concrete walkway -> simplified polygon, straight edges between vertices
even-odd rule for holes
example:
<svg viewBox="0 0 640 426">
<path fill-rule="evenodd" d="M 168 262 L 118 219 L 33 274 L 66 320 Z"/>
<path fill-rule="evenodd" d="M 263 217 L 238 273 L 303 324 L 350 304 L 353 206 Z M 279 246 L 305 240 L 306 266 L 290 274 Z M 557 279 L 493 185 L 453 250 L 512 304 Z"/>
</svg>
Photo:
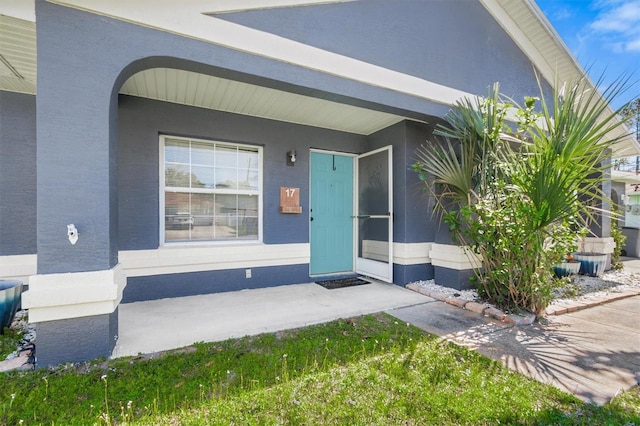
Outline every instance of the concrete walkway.
<svg viewBox="0 0 640 426">
<path fill-rule="evenodd" d="M 410 322 L 426 331 L 475 350 L 539 381 L 550 384 L 575 395 L 585 401 L 602 404 L 610 400 L 621 390 L 626 390 L 640 382 L 640 295 L 560 316 L 552 316 L 542 323 L 529 326 L 514 327 L 455 307 L 442 302 L 426 303 L 418 306 L 396 309 L 388 312 L 404 321 Z"/>
<path fill-rule="evenodd" d="M 622 257 L 621 260 L 624 265 L 624 271 L 626 272 L 630 272 L 635 273 L 640 272 L 640 258 Z"/>
</svg>

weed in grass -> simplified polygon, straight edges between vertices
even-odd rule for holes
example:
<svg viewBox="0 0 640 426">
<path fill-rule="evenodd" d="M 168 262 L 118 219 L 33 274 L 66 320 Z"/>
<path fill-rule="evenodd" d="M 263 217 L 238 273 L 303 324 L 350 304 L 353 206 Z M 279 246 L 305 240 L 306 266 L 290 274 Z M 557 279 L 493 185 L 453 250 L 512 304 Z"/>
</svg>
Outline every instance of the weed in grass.
<svg viewBox="0 0 640 426">
<path fill-rule="evenodd" d="M 111 424 L 111 419 L 109 415 L 109 405 L 108 390 L 108 386 L 107 375 L 103 375 L 102 374 L 101 379 L 104 383 L 104 404 L 105 410 L 101 417 L 105 422 L 107 424 Z"/>
</svg>

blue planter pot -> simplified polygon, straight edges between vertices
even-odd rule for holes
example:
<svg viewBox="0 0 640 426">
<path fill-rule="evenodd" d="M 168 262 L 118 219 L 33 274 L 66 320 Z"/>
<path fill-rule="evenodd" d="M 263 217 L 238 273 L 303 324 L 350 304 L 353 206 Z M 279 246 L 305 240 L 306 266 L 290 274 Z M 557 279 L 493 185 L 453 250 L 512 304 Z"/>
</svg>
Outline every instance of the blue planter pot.
<svg viewBox="0 0 640 426">
<path fill-rule="evenodd" d="M 578 253 L 574 254 L 574 259 L 580 262 L 580 274 L 596 277 L 602 275 L 605 269 L 607 259 L 607 255 L 603 254 Z"/>
<path fill-rule="evenodd" d="M 581 263 L 576 261 L 577 262 L 563 262 L 553 267 L 554 272 L 556 276 L 560 278 L 562 277 L 574 275 L 579 273 L 581 265 Z"/>
<path fill-rule="evenodd" d="M 21 297 L 23 285 L 22 282 L 14 280 L 0 280 L 0 334 L 3 334 L 5 327 L 9 327 L 21 303 Z"/>
</svg>

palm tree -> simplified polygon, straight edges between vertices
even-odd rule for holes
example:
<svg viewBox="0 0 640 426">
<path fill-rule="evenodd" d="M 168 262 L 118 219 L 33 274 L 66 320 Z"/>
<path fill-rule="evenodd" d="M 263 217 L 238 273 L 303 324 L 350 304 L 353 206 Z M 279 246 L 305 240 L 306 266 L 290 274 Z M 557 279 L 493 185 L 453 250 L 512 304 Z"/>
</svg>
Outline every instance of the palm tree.
<svg viewBox="0 0 640 426">
<path fill-rule="evenodd" d="M 609 108 L 609 103 L 628 83 L 622 78 L 599 94 L 584 77 L 573 85 L 559 87 L 557 83 L 551 99 L 546 98 L 539 80 L 539 98 L 526 97 L 524 107 L 506 102 L 499 94 L 499 87 L 495 85 L 487 98 L 460 101 L 447 116 L 449 127 L 439 126 L 429 144 L 416 150 L 418 161 L 413 165 L 436 201 L 436 211 L 448 224 L 458 244 L 467 245 L 482 260 L 482 268 L 475 272 L 479 288 L 494 302 L 506 308 L 524 309 L 538 313 L 544 310 L 550 300 L 555 282 L 552 278 L 551 267 L 567 253 L 575 250 L 576 231 L 587 226 L 601 212 L 597 207 L 607 196 L 601 188 L 611 149 L 622 138 L 609 135 L 623 123 Z"/>
</svg>

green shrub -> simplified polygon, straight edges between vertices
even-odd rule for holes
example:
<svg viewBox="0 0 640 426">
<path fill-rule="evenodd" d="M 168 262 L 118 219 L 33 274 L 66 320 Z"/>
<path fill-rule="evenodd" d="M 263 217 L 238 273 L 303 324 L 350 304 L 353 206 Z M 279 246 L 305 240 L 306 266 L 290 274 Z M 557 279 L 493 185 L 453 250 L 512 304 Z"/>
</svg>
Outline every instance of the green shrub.
<svg viewBox="0 0 640 426">
<path fill-rule="evenodd" d="M 566 255 L 576 249 L 576 236 L 600 213 L 595 206 L 608 198 L 601 188 L 612 145 L 620 140 L 610 133 L 621 125 L 616 112 L 610 112 L 608 103 L 624 86 L 624 80 L 609 86 L 602 96 L 584 79 L 571 86 L 555 91 L 551 100 L 547 102 L 541 84 L 539 98 L 525 97 L 524 106 L 516 106 L 501 99 L 497 83 L 485 100 L 461 100 L 447 116 L 449 127 L 439 126 L 434 132 L 434 138 L 415 152 L 419 160 L 412 166 L 436 201 L 436 210 L 447 224 L 455 242 L 479 257 L 482 267 L 476 270 L 477 286 L 491 301 L 506 309 L 542 312 L 550 302 L 553 289 L 560 282 L 553 278 L 552 267 Z M 512 124 L 505 121 L 511 110 L 515 112 Z"/>
</svg>

